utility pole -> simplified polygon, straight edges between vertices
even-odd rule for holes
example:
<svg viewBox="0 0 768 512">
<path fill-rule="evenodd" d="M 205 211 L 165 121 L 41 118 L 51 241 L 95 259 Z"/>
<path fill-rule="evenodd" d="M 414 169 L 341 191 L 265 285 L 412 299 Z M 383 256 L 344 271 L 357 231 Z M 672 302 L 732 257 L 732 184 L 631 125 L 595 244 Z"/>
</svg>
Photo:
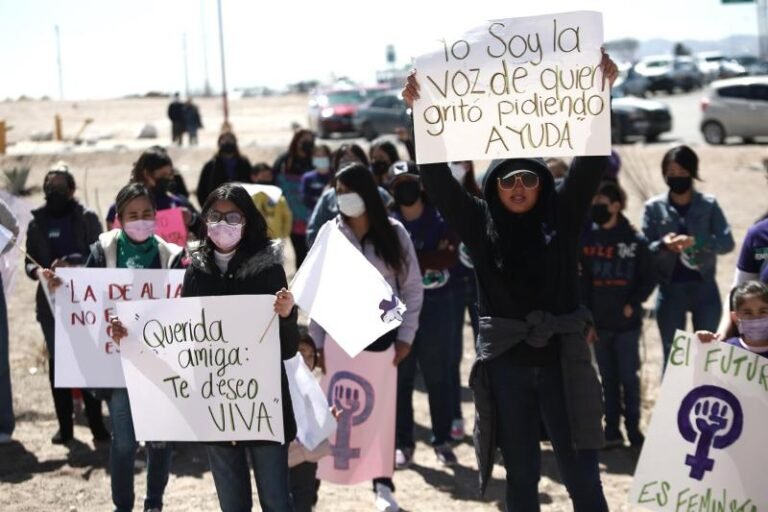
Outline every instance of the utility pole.
<svg viewBox="0 0 768 512">
<path fill-rule="evenodd" d="M 225 54 L 223 25 L 221 0 L 217 0 L 218 10 L 219 35 L 222 84 L 222 96 L 224 121 L 222 127 L 222 132 L 226 132 L 231 131 L 231 126 L 229 122 L 229 116 L 227 92 L 226 79 Z"/>
<path fill-rule="evenodd" d="M 182 47 L 183 49 L 183 58 L 185 82 L 185 95 L 188 100 L 190 97 L 189 77 L 188 64 L 187 39 L 187 34 L 183 33 Z"/>
<path fill-rule="evenodd" d="M 206 0 L 201 0 L 201 30 L 202 38 L 203 56 L 204 78 L 204 93 L 205 97 L 210 97 L 212 94 L 209 77 L 208 62 L 208 58 L 207 41 L 205 20 L 206 22 L 205 11 L 205 4 Z"/>
<path fill-rule="evenodd" d="M 57 50 L 57 63 L 58 71 L 59 93 L 59 99 L 62 100 L 64 99 L 63 90 L 63 75 L 61 55 L 61 50 L 60 33 L 59 26 L 55 25 L 56 46 Z"/>
<path fill-rule="evenodd" d="M 761 59 L 768 60 L 768 0 L 757 0 L 758 37 L 759 54 Z"/>
</svg>

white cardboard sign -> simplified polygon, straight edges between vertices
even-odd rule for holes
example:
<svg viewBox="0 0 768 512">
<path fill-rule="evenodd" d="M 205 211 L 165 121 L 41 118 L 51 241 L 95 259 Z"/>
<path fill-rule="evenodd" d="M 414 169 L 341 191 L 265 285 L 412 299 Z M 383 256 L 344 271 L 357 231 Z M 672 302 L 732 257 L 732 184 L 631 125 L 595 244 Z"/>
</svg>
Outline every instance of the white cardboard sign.
<svg viewBox="0 0 768 512">
<path fill-rule="evenodd" d="M 414 60 L 422 96 L 414 103 L 413 112 L 418 164 L 425 163 L 504 158 L 584 155 L 606 155 L 610 153 L 610 92 L 599 67 L 603 37 L 602 15 L 596 12 L 581 11 L 529 17 L 486 21 L 461 34 L 440 34 L 433 48 Z"/>
<path fill-rule="evenodd" d="M 165 441 L 215 441 L 260 440 L 284 442 L 281 376 L 281 358 L 278 320 L 273 318 L 274 296 L 242 296 L 200 297 L 155 301 L 124 302 L 117 305 L 119 315 L 128 330 L 128 337 L 121 342 L 123 369 L 130 399 L 135 432 L 138 440 Z"/>
<path fill-rule="evenodd" d="M 717 510 L 755 512 L 768 510 L 768 488 L 764 469 L 768 454 L 765 431 L 768 420 L 768 358 L 733 345 L 719 342 L 703 344 L 693 335 L 677 331 L 663 381 L 629 496 L 630 502 L 658 511 Z"/>
<path fill-rule="evenodd" d="M 119 353 L 121 348 L 112 341 L 109 318 L 116 315 L 115 305 L 122 301 L 175 298 L 180 296 L 184 274 L 184 270 L 69 268 L 58 268 L 55 273 L 64 283 L 56 291 L 53 299 L 55 322 L 55 387 L 102 388 L 116 388 L 125 387 Z"/>
</svg>

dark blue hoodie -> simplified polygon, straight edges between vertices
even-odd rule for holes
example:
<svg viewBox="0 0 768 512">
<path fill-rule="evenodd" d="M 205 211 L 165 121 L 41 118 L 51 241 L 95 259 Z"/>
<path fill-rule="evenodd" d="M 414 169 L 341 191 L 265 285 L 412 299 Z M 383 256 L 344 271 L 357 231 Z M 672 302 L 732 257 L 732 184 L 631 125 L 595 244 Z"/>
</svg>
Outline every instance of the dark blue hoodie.
<svg viewBox="0 0 768 512">
<path fill-rule="evenodd" d="M 585 304 L 592 312 L 596 328 L 620 332 L 640 328 L 642 321 L 642 312 L 641 305 L 654 289 L 656 282 L 653 273 L 647 241 L 638 231 L 633 228 L 624 216 L 620 216 L 617 225 L 607 230 L 593 223 L 584 235 L 581 259 L 583 299 Z M 633 315 L 628 318 L 624 316 L 624 305 L 632 305 Z"/>
</svg>

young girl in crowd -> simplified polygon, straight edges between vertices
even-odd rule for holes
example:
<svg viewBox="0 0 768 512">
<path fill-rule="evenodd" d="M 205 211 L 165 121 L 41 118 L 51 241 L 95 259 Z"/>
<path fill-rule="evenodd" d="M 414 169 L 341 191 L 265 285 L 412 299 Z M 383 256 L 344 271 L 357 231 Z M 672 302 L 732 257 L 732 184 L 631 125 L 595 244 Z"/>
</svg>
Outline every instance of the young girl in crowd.
<svg viewBox="0 0 768 512">
<path fill-rule="evenodd" d="M 309 221 L 309 217 L 313 211 L 319 199 L 328 186 L 332 178 L 331 167 L 331 161 L 332 153 L 328 146 L 323 144 L 315 147 L 312 160 L 313 166 L 313 170 L 304 174 L 301 179 L 301 183 L 300 187 L 303 202 L 307 210 L 308 215 L 306 220 Z"/>
<path fill-rule="evenodd" d="M 120 190 L 115 201 L 117 216 L 122 227 L 102 234 L 97 242 L 92 245 L 86 267 L 95 268 L 177 269 L 182 268 L 183 248 L 166 242 L 155 234 L 155 223 L 156 209 L 152 195 L 146 187 L 139 183 L 132 183 Z M 110 456 L 110 473 L 112 497 L 116 512 L 130 512 L 134 507 L 134 465 L 138 446 L 133 427 L 129 397 L 126 388 L 110 389 L 98 391 L 105 394 L 112 423 L 112 438 Z M 146 446 L 147 462 L 147 490 L 143 510 L 155 512 L 162 510 L 164 491 L 169 478 L 172 450 L 167 443 L 148 442 Z"/>
<path fill-rule="evenodd" d="M 768 358 L 768 285 L 760 281 L 746 281 L 734 289 L 731 298 L 732 319 L 737 328 L 739 334 L 724 341 L 729 344 L 740 347 Z M 722 339 L 720 335 L 707 331 L 697 331 L 698 338 L 703 342 L 709 342 Z"/>
<path fill-rule="evenodd" d="M 276 190 L 272 169 L 267 163 L 258 163 L 254 165 L 251 174 L 251 183 L 263 186 L 262 188 L 251 195 L 255 205 L 267 222 L 269 237 L 275 239 L 284 239 L 289 237 L 292 229 L 293 219 L 290 208 L 284 195 L 280 194 L 279 198 L 276 201 L 274 198 L 276 194 L 269 193 L 269 186 Z"/>
<path fill-rule="evenodd" d="M 54 444 L 66 444 L 73 440 L 73 405 L 71 388 L 54 388 L 55 358 L 55 323 L 52 311 L 42 289 L 42 278 L 55 286 L 58 281 L 54 273 L 56 269 L 71 266 L 82 266 L 85 262 L 90 245 L 96 242 L 102 230 L 98 217 L 93 211 L 87 209 L 74 198 L 76 187 L 75 181 L 66 164 L 59 163 L 45 175 L 42 188 L 45 194 L 45 204 L 32 212 L 32 219 L 27 230 L 26 250 L 30 258 L 25 258 L 25 271 L 32 280 L 41 280 L 37 290 L 36 301 L 37 318 L 42 329 L 49 356 L 49 377 L 59 429 L 51 439 Z M 110 436 L 103 422 L 100 402 L 87 393 L 82 393 L 88 422 L 95 441 L 108 441 Z"/>
<path fill-rule="evenodd" d="M 408 233 L 401 223 L 388 217 L 373 177 L 368 167 L 360 164 L 353 164 L 342 168 L 336 177 L 336 190 L 339 213 L 333 221 L 347 238 L 383 276 L 407 307 L 400 327 L 386 334 L 368 347 L 366 351 L 380 353 L 382 365 L 400 364 L 409 354 L 417 329 L 423 298 L 422 278 L 414 248 Z M 391 478 L 379 478 L 374 481 L 375 503 L 378 510 L 384 512 L 396 512 L 399 508 L 393 494 L 395 488 Z M 322 349 L 325 338 L 325 332 L 313 321 L 310 332 L 318 347 L 321 364 L 324 368 Z M 384 353 L 393 345 L 395 354 L 394 361 Z M 335 372 L 333 368 L 326 368 L 331 373 Z"/>
<path fill-rule="evenodd" d="M 294 135 L 287 151 L 276 160 L 273 166 L 277 185 L 281 188 L 289 204 L 293 217 L 293 226 L 290 238 L 296 257 L 296 269 L 300 267 L 308 251 L 306 236 L 309 213 L 302 199 L 301 184 L 302 176 L 313 169 L 313 157 L 315 145 L 315 138 L 314 133 L 308 130 L 298 130 Z"/>
<path fill-rule="evenodd" d="M 506 470 L 506 511 L 539 511 L 540 447 L 540 420 L 544 420 L 563 479 L 576 512 L 604 512 L 608 509 L 601 485 L 597 451 L 603 444 L 601 391 L 585 336 L 589 313 L 580 303 L 578 276 L 579 241 L 591 202 L 607 162 L 605 157 L 575 157 L 567 179 L 556 191 L 552 174 L 541 161 L 532 159 L 510 159 L 494 161 L 486 174 L 483 201 L 469 194 L 453 177 L 447 163 L 421 165 L 422 182 L 431 200 L 468 248 L 478 280 L 481 319 L 476 358 L 470 377 L 476 405 L 475 443 L 482 491 L 489 480 L 497 447 L 501 449 Z M 415 73 L 410 75 L 402 96 L 409 107 L 420 94 Z M 615 64 L 604 54 L 601 66 L 606 88 L 614 82 L 618 72 Z"/>
<path fill-rule="evenodd" d="M 288 360 L 296 354 L 299 337 L 292 294 L 285 289 L 287 284 L 280 247 L 268 239 L 266 222 L 255 207 L 249 195 L 241 185 L 225 184 L 212 192 L 203 207 L 202 216 L 205 221 L 203 243 L 198 251 L 193 253 L 191 263 L 185 274 L 182 296 L 197 297 L 277 294 L 274 311 L 278 314 L 282 360 Z M 296 428 L 285 370 L 281 362 L 282 398 L 285 444 L 263 441 L 254 441 L 208 444 L 206 448 L 222 512 L 250 511 L 252 507 L 252 490 L 249 477 L 248 458 L 252 463 L 261 506 L 264 511 L 292 512 L 288 472 L 288 444 L 295 438 Z M 112 323 L 114 339 L 121 339 L 128 334 L 118 320 Z"/>
<path fill-rule="evenodd" d="M 416 165 L 408 162 L 397 162 L 391 168 L 389 185 L 394 197 L 393 217 L 402 223 L 408 232 L 416 250 L 425 291 L 417 332 L 409 356 L 399 365 L 398 372 L 396 467 L 401 470 L 411 464 L 415 447 L 414 432 L 413 390 L 417 367 L 421 370 L 427 388 L 432 426 L 432 445 L 440 463 L 450 466 L 456 464 L 457 459 L 449 443 L 451 426 L 455 411 L 451 389 L 455 358 L 445 356 L 461 349 L 454 346 L 454 342 L 461 339 L 462 322 L 454 321 L 458 315 L 463 317 L 463 297 L 459 282 L 455 281 L 451 272 L 458 262 L 457 239 L 435 208 L 426 200 Z"/>
<path fill-rule="evenodd" d="M 184 221 L 191 234 L 196 234 L 200 227 L 200 219 L 195 208 L 186 197 L 175 193 L 175 176 L 172 161 L 166 150 L 159 146 L 153 146 L 143 152 L 132 168 L 129 182 L 143 184 L 152 194 L 155 206 L 158 211 L 176 208 L 181 208 Z M 113 229 L 117 212 L 116 205 L 112 205 L 108 212 L 106 222 L 108 229 Z"/>
<path fill-rule="evenodd" d="M 656 307 L 656 315 L 663 346 L 665 366 L 676 330 L 685 329 L 687 312 L 692 312 L 694 329 L 712 331 L 717 329 L 722 309 L 722 305 L 715 277 L 717 256 L 730 252 L 735 247 L 731 229 L 715 197 L 695 190 L 693 180 L 699 178 L 699 161 L 695 152 L 687 146 L 679 146 L 670 150 L 664 155 L 661 166 L 662 174 L 669 188 L 668 192 L 653 198 L 646 203 L 642 228 L 649 243 L 660 284 Z"/>
<path fill-rule="evenodd" d="M 642 305 L 655 287 L 647 241 L 629 222 L 622 213 L 626 201 L 624 192 L 616 182 L 602 182 L 592 204 L 592 223 L 582 241 L 581 266 L 584 304 L 592 311 L 596 339 L 593 344 L 600 371 L 605 403 L 606 447 L 624 446 L 624 440 L 619 427 L 622 414 L 631 446 L 639 449 L 645 440 L 639 428 L 641 399 L 639 377 L 640 361 L 639 344 L 643 316 Z"/>
<path fill-rule="evenodd" d="M 371 170 L 373 173 L 375 182 L 379 186 L 387 186 L 388 178 L 388 172 L 391 165 L 400 160 L 397 149 L 394 144 L 388 141 L 381 141 L 371 145 L 369 153 Z"/>
</svg>

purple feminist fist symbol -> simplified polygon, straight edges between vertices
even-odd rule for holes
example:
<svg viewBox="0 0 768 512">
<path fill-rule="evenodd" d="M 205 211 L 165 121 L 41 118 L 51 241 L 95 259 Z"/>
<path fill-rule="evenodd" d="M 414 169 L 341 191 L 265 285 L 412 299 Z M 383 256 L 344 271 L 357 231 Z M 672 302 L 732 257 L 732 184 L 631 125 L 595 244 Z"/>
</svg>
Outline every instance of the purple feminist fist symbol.
<svg viewBox="0 0 768 512">
<path fill-rule="evenodd" d="M 332 446 L 332 454 L 334 458 L 334 468 L 338 470 L 349 470 L 350 460 L 360 457 L 360 448 L 351 448 L 351 433 L 352 427 L 362 424 L 370 417 L 374 406 L 375 394 L 372 386 L 367 380 L 360 376 L 346 371 L 336 372 L 331 380 L 328 389 L 328 398 L 329 404 L 334 406 L 341 411 L 338 421 L 336 440 L 336 444 Z"/>
<path fill-rule="evenodd" d="M 402 321 L 402 313 L 404 310 L 403 306 L 399 299 L 392 294 L 391 298 L 382 300 L 379 305 L 379 309 L 382 311 L 380 318 L 386 324 L 396 321 Z"/>
<path fill-rule="evenodd" d="M 685 464 L 690 466 L 690 477 L 701 481 L 707 471 L 711 471 L 714 466 L 714 459 L 709 457 L 710 448 L 723 449 L 731 445 L 740 437 L 743 427 L 743 413 L 741 405 L 735 395 L 723 388 L 711 385 L 705 385 L 696 388 L 689 392 L 683 400 L 678 413 L 678 428 L 683 438 L 690 443 L 696 443 L 696 452 L 692 455 L 687 455 Z"/>
</svg>

